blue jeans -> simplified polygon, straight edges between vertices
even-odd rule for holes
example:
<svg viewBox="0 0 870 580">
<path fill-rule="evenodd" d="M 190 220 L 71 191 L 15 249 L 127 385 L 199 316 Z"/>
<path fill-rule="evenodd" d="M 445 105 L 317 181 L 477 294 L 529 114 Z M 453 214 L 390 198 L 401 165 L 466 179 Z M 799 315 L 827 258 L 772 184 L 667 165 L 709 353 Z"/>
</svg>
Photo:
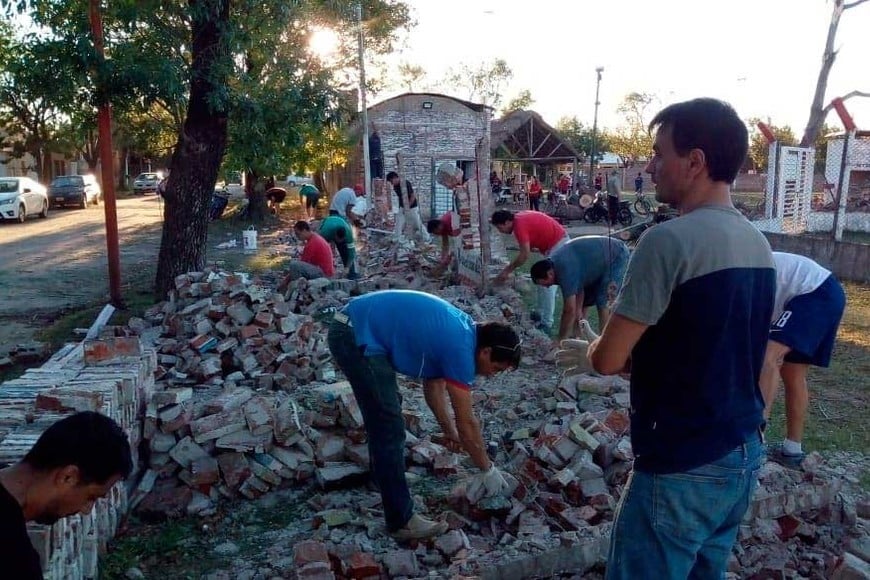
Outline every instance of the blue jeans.
<svg viewBox="0 0 870 580">
<path fill-rule="evenodd" d="M 386 356 L 364 356 L 363 347 L 357 346 L 352 326 L 333 320 L 330 324 L 328 334 L 328 345 L 335 361 L 350 383 L 363 417 L 368 440 L 372 476 L 380 490 L 388 530 L 392 532 L 404 527 L 413 514 L 413 505 L 405 476 L 405 424 L 401 408 L 401 399 L 397 384 L 395 371 Z"/>
<path fill-rule="evenodd" d="M 717 460 L 686 472 L 662 474 L 634 471 L 626 488 L 614 521 L 606 573 L 607 580 L 652 578 L 661 579 L 718 579 L 724 577 L 728 559 L 735 541 L 739 525 L 747 509 L 757 483 L 758 472 L 763 462 L 763 448 L 759 434 Z"/>
</svg>

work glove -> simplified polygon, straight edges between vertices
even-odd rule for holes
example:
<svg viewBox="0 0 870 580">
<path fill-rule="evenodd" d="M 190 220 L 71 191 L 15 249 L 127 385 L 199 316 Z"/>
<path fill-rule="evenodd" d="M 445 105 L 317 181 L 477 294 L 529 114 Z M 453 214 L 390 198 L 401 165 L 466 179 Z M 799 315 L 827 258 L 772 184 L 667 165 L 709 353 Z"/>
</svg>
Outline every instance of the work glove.
<svg viewBox="0 0 870 580">
<path fill-rule="evenodd" d="M 492 465 L 489 470 L 480 473 L 472 477 L 466 489 L 466 497 L 473 505 L 482 499 L 508 494 L 511 486 L 498 468 Z"/>
<path fill-rule="evenodd" d="M 588 360 L 587 354 L 589 342 L 585 340 L 573 339 L 567 339 L 560 342 L 561 349 L 556 351 L 555 356 L 556 364 L 567 375 L 582 374 L 591 371 L 591 366 Z"/>
<path fill-rule="evenodd" d="M 582 337 L 590 343 L 599 338 L 599 335 L 594 332 L 589 323 L 587 319 L 581 319 L 579 323 Z"/>
</svg>

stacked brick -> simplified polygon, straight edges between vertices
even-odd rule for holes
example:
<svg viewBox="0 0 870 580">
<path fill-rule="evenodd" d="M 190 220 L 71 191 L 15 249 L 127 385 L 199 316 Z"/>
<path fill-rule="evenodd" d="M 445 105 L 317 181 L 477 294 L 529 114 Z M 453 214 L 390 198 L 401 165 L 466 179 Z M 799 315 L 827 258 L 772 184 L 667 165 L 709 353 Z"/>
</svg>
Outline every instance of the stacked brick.
<svg viewBox="0 0 870 580">
<path fill-rule="evenodd" d="M 78 345 L 67 345 L 40 368 L 28 369 L 22 377 L 0 384 L 0 464 L 10 464 L 21 460 L 43 432 L 56 421 L 72 413 L 82 411 L 96 411 L 113 418 L 127 433 L 134 456 L 134 464 L 138 463 L 137 453 L 142 433 L 141 418 L 146 400 L 152 395 L 155 354 L 144 350 L 136 337 L 114 336 L 122 330 L 109 327 L 102 331 L 101 338 Z M 127 482 L 118 482 L 106 497 L 99 499 L 88 514 L 77 514 L 60 520 L 51 526 L 28 523 L 28 534 L 42 561 L 46 579 L 80 579 L 97 577 L 98 555 L 114 535 L 120 521 L 128 510 Z"/>
</svg>

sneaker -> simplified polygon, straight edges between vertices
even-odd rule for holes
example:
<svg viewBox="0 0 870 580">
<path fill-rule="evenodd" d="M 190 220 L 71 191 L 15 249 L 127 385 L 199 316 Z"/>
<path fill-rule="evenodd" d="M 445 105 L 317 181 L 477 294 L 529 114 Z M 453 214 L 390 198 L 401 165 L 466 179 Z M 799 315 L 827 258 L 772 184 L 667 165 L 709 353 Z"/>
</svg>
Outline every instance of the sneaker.
<svg viewBox="0 0 870 580">
<path fill-rule="evenodd" d="M 403 528 L 390 533 L 395 539 L 404 541 L 429 538 L 442 535 L 447 531 L 449 526 L 446 522 L 433 521 L 423 517 L 418 514 L 414 514 Z"/>
<path fill-rule="evenodd" d="M 794 454 L 788 454 L 783 452 L 781 444 L 767 445 L 766 448 L 767 459 L 775 462 L 787 468 L 797 470 L 801 469 L 801 464 L 806 457 L 806 453 Z"/>
</svg>

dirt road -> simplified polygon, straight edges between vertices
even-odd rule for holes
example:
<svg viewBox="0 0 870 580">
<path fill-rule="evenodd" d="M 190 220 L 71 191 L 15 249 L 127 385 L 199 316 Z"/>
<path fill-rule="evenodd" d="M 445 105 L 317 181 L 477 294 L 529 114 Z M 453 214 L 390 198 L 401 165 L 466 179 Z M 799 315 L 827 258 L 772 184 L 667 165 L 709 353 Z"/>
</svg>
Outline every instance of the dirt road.
<svg viewBox="0 0 870 580">
<path fill-rule="evenodd" d="M 10 341 L 22 341 L 31 338 L 39 316 L 94 303 L 108 298 L 108 279 L 104 206 L 82 209 L 52 210 L 47 219 L 29 219 L 23 224 L 0 222 L 0 345 Z M 162 221 L 162 206 L 154 194 L 118 200 L 117 206 L 121 261 L 122 284 L 126 286 L 150 281 L 157 258 Z"/>
</svg>

